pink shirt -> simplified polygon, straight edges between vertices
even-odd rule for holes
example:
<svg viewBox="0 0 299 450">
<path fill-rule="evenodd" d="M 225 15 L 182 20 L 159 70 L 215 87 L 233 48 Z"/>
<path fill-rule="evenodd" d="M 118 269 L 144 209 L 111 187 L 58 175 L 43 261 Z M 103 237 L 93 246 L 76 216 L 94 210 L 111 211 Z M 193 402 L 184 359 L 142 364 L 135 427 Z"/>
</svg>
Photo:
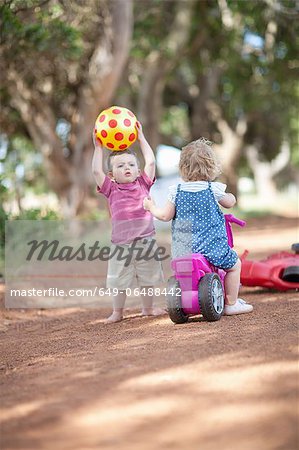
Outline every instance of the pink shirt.
<svg viewBox="0 0 299 450">
<path fill-rule="evenodd" d="M 143 199 L 149 195 L 149 191 L 155 180 L 152 180 L 143 172 L 133 183 L 118 183 L 112 180 L 106 175 L 102 187 L 97 186 L 97 191 L 105 196 L 108 200 L 112 221 L 112 235 L 111 239 L 113 243 L 118 244 L 130 243 L 136 239 L 147 237 L 153 235 L 155 231 L 153 223 L 153 217 L 151 213 L 143 209 Z"/>
</svg>

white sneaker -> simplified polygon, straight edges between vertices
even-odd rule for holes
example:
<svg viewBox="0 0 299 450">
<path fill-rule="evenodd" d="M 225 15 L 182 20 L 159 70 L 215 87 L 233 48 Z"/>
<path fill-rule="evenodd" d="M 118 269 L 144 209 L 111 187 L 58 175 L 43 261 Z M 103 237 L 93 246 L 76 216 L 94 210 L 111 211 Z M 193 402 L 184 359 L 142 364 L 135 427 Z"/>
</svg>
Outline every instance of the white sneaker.
<svg viewBox="0 0 299 450">
<path fill-rule="evenodd" d="M 225 305 L 224 310 L 224 315 L 235 315 L 240 314 L 249 313 L 253 311 L 253 306 L 247 303 L 242 299 L 238 298 L 235 304 L 231 305 Z"/>
</svg>

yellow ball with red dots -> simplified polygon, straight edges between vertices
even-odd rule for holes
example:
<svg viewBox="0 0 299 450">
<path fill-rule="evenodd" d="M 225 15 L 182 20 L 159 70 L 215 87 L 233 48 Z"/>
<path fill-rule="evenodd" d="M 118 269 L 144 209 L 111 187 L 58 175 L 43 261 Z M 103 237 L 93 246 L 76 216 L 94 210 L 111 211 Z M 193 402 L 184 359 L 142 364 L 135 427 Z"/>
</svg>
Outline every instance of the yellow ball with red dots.
<svg viewBox="0 0 299 450">
<path fill-rule="evenodd" d="M 100 144 L 113 151 L 122 151 L 126 149 L 136 141 L 137 137 L 137 133 L 136 124 L 137 120 L 135 115 L 128 109 L 123 107 L 113 106 L 101 112 L 97 118 L 95 124 L 95 135 Z"/>
</svg>

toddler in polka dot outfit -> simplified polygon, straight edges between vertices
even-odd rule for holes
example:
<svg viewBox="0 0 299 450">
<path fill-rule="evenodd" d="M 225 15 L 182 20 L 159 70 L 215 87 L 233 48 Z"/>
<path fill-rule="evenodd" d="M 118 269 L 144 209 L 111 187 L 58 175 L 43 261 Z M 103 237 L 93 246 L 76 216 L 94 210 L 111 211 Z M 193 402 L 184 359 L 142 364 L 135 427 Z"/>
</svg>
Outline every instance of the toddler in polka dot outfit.
<svg viewBox="0 0 299 450">
<path fill-rule="evenodd" d="M 254 307 L 238 297 L 240 281 L 241 262 L 236 252 L 229 246 L 226 232 L 224 215 L 218 204 L 225 208 L 231 208 L 237 201 L 233 194 L 225 192 L 226 188 L 225 184 L 213 181 L 220 173 L 220 167 L 210 142 L 203 138 L 190 143 L 182 149 L 179 166 L 180 172 L 183 182 L 177 186 L 170 186 L 168 200 L 164 208 L 158 208 L 150 198 L 144 198 L 144 208 L 149 211 L 158 219 L 165 221 L 173 219 L 172 226 L 172 257 L 176 258 L 191 253 L 202 253 L 211 264 L 226 271 L 225 282 L 225 300 L 224 315 L 230 315 L 248 313 L 252 311 Z"/>
</svg>

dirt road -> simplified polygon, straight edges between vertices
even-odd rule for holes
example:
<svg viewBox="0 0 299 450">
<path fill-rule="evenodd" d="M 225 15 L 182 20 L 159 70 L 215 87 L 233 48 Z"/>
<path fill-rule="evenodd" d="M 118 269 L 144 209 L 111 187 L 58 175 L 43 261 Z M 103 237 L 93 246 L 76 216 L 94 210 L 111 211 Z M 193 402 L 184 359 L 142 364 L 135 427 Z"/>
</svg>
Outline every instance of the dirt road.
<svg viewBox="0 0 299 450">
<path fill-rule="evenodd" d="M 128 318 L 120 323 L 107 326 L 100 321 L 108 315 L 109 310 L 56 310 L 38 311 L 2 310 L 1 335 L 3 357 L 1 362 L 2 448 L 6 450 L 18 449 L 45 450 L 94 450 L 98 449 L 141 450 L 171 449 L 184 450 L 294 450 L 298 448 L 298 294 L 294 292 L 283 293 L 244 288 L 241 295 L 254 305 L 254 312 L 249 315 L 226 317 L 215 323 L 208 323 L 199 318 L 192 319 L 188 324 L 174 326 L 166 316 L 158 318 L 141 318 L 135 310 L 128 311 Z M 237 250 L 250 246 L 253 258 L 280 248 L 286 249 L 297 239 L 296 220 L 280 218 L 263 223 L 263 232 L 256 220 L 248 224 L 246 236 L 237 235 Z"/>
</svg>

